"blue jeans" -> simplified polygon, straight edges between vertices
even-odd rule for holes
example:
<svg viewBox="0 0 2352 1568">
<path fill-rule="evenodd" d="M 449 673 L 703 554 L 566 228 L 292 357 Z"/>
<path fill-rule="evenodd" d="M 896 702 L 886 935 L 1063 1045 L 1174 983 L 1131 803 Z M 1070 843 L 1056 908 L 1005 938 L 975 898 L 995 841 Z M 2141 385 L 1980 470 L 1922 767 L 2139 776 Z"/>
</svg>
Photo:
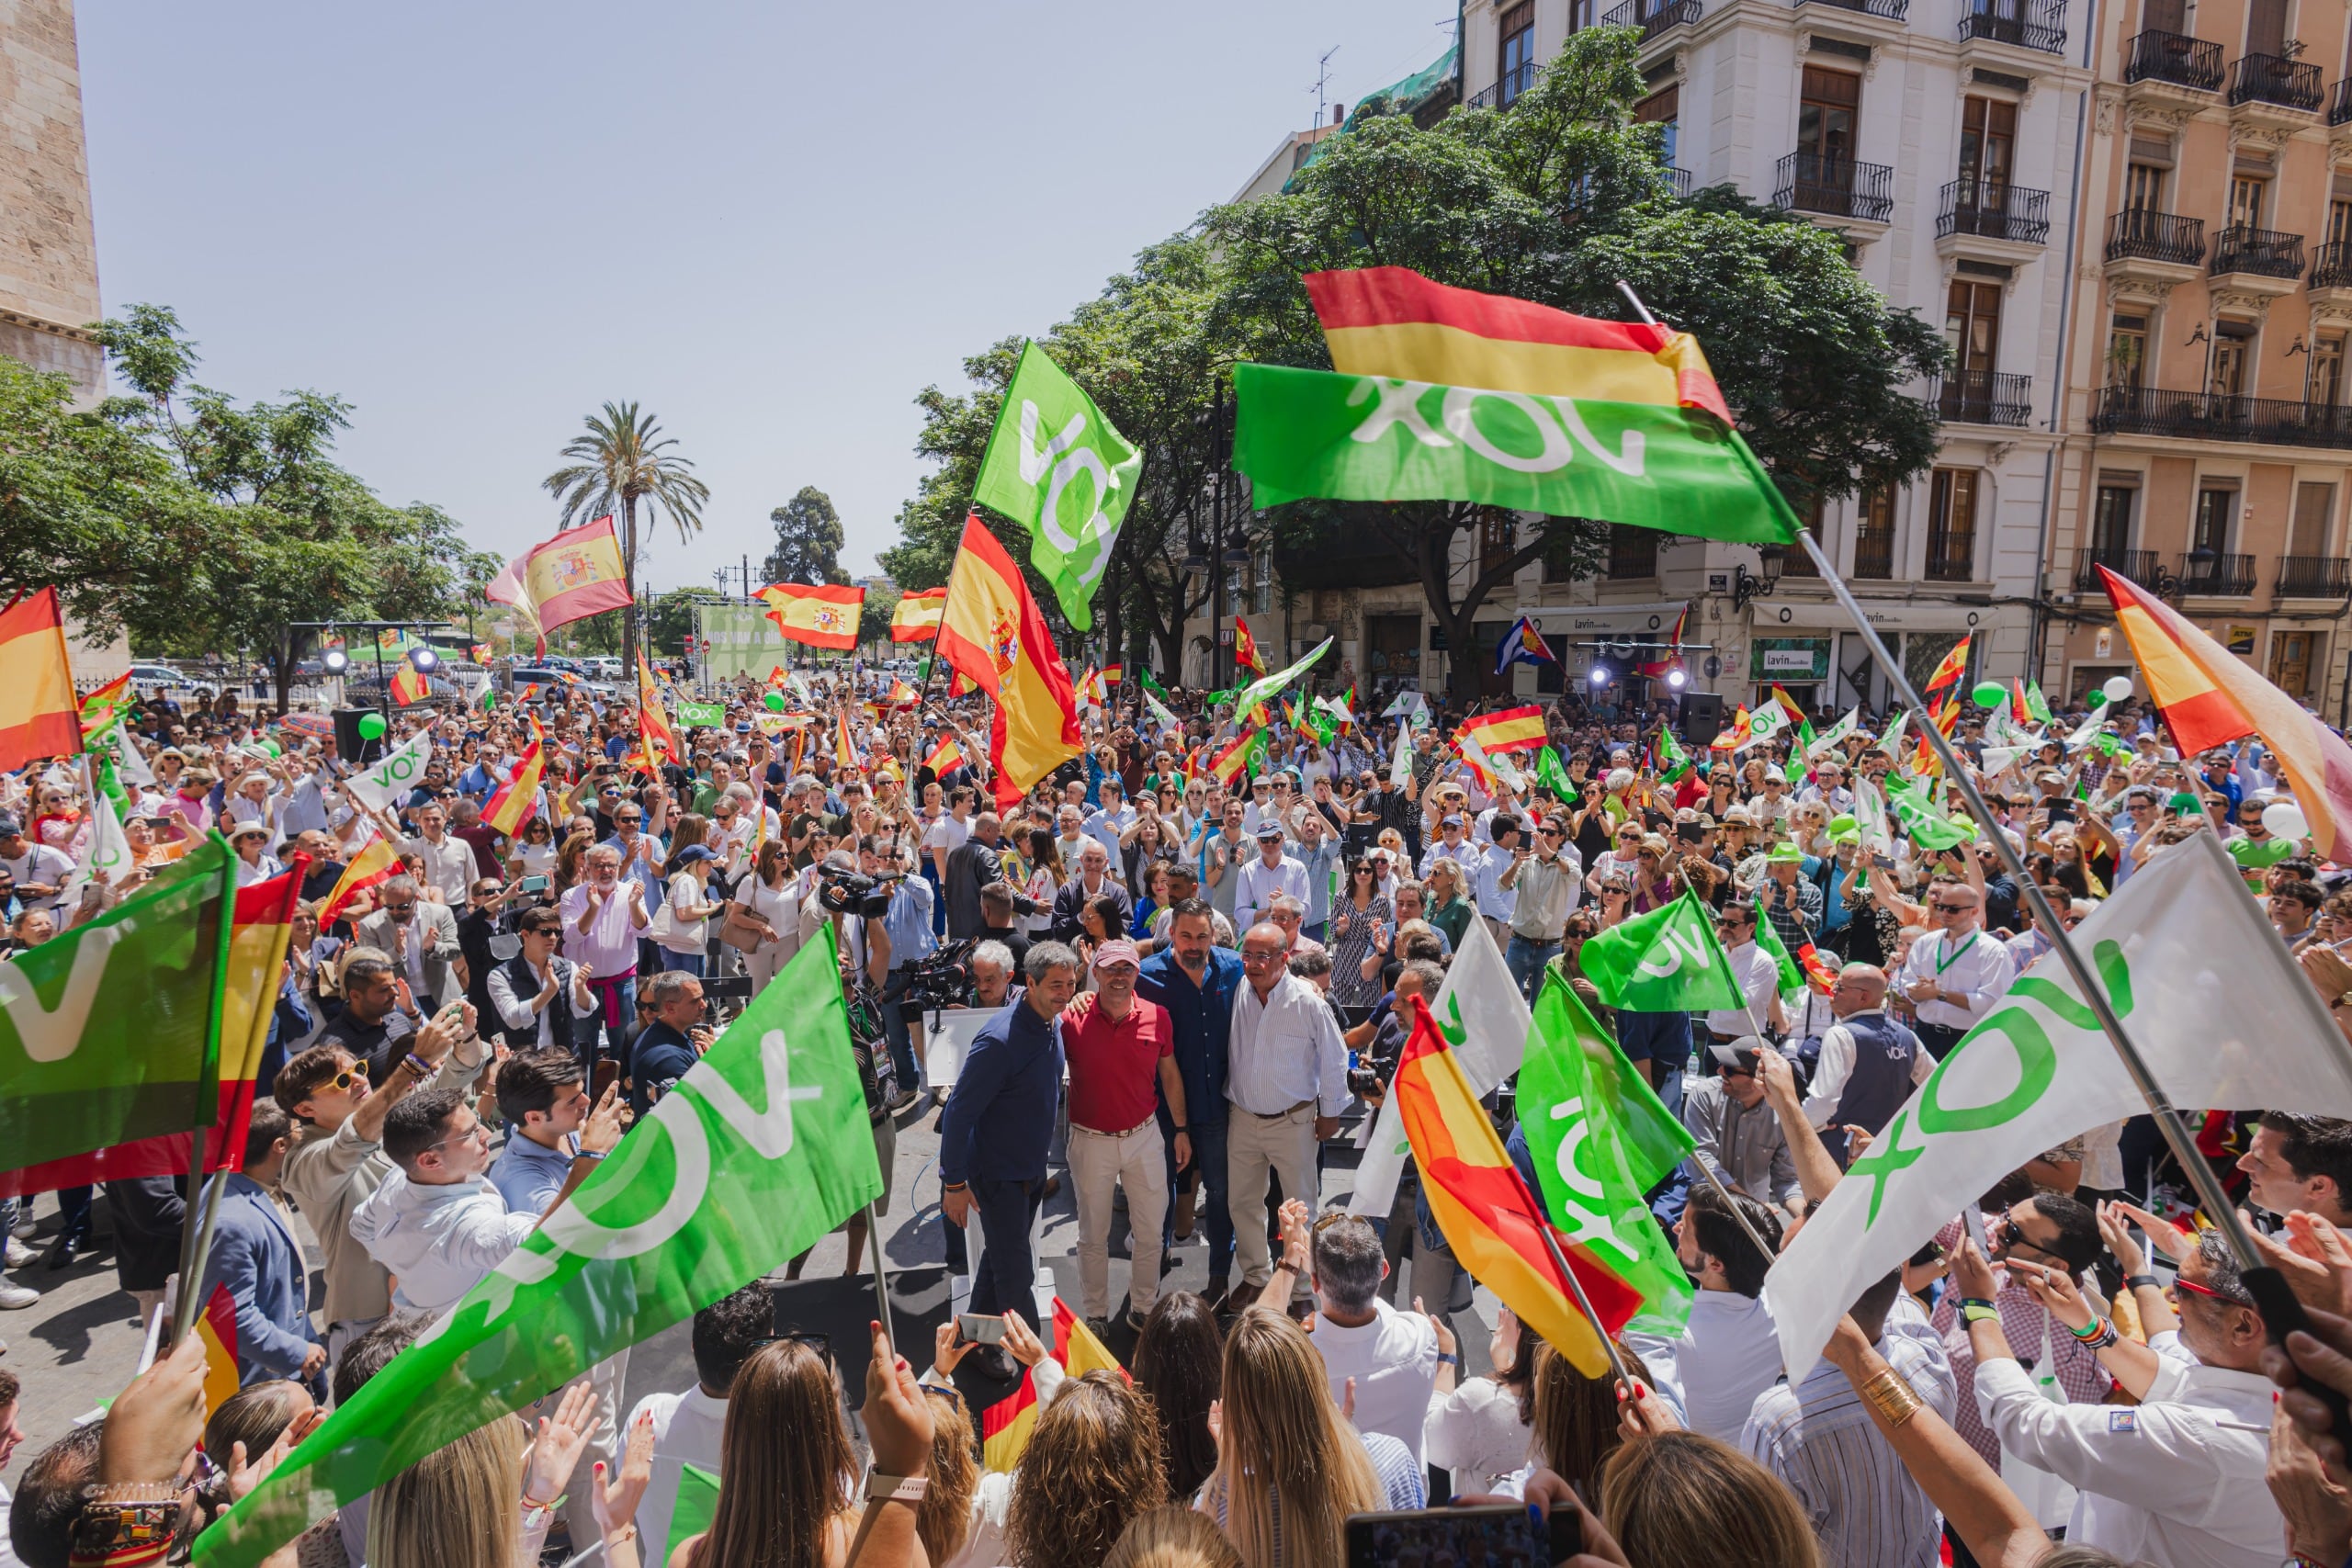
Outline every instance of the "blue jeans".
<svg viewBox="0 0 2352 1568">
<path fill-rule="evenodd" d="M 1034 1294 L 1035 1260 L 1032 1250 L 1032 1227 L 1044 1196 L 1043 1179 L 1035 1181 L 974 1180 L 969 1185 L 983 1236 L 984 1251 L 973 1280 L 967 1311 L 982 1314 L 1000 1314 L 1009 1308 L 1019 1311 L 1025 1321 L 1036 1315 Z"/>
<path fill-rule="evenodd" d="M 1188 1103 L 1188 1135 L 1193 1156 L 1193 1168 L 1204 1190 L 1204 1212 L 1199 1220 L 1209 1252 L 1207 1274 L 1213 1279 L 1228 1277 L 1237 1236 L 1227 1201 L 1227 1128 L 1222 1100 L 1214 1107 L 1217 1113 L 1202 1119 Z M 1176 1190 L 1177 1176 L 1173 1145 L 1173 1119 L 1163 1105 L 1157 1113 L 1165 1143 L 1170 1195 Z M 1163 1249 L 1173 1245 L 1171 1201 L 1169 1217 L 1163 1222 Z"/>
<path fill-rule="evenodd" d="M 1537 942 L 1514 932 L 1510 941 L 1505 954 L 1507 967 L 1514 982 L 1532 1005 L 1545 965 L 1563 950 L 1560 942 Z"/>
<path fill-rule="evenodd" d="M 909 1011 L 901 1002 L 912 964 L 890 969 L 887 977 L 879 1010 L 886 1030 L 886 1036 L 902 1091 L 913 1091 L 921 1082 L 911 1043 Z"/>
<path fill-rule="evenodd" d="M 662 947 L 661 951 L 663 971 L 668 972 L 678 972 L 700 977 L 704 975 L 707 953 L 700 952 L 683 953 Z"/>
</svg>

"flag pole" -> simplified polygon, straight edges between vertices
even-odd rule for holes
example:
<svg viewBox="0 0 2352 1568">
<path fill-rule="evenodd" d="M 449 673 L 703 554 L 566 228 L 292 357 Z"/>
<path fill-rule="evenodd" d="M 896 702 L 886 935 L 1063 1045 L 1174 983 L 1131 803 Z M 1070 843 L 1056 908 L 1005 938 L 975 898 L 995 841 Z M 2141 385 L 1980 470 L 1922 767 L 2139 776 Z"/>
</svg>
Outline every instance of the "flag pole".
<svg viewBox="0 0 2352 1568">
<path fill-rule="evenodd" d="M 184 1303 L 193 1297 L 195 1287 L 193 1270 L 202 1230 L 200 1212 L 202 1190 L 202 1172 L 205 1160 L 209 1125 L 199 1125 L 192 1131 L 191 1179 L 197 1183 L 197 1200 L 184 1205 L 183 1235 L 179 1254 L 179 1276 L 181 1283 L 177 1303 Z M 175 1304 L 170 1348 L 175 1348 L 189 1325 L 190 1314 Z"/>
<path fill-rule="evenodd" d="M 888 1291 L 888 1277 L 882 1245 L 880 1219 L 875 1202 L 869 1201 L 865 1213 L 875 1280 L 875 1288 L 878 1319 L 886 1342 L 895 1345 Z"/>
<path fill-rule="evenodd" d="M 208 1192 L 204 1192 L 203 1219 L 178 1302 L 181 1310 L 175 1312 L 171 1344 L 175 1350 L 192 1326 L 196 1312 L 202 1309 L 195 1305 L 200 1272 L 209 1258 L 221 1197 L 230 1172 L 225 1168 L 214 1175 Z M 195 1179 L 201 1184 L 202 1171 L 200 1162 L 191 1162 Z M 192 1201 L 187 1210 L 191 1223 L 196 1218 L 196 1206 Z M 198 1130 L 196 1147 L 200 1149 L 202 1130 Z"/>
<path fill-rule="evenodd" d="M 1939 726 L 1928 721 L 1923 735 L 2024 898 L 2093 1013 L 2204 1208 L 2229 1247 L 2275 1344 L 2311 1323 L 2283 1276 L 2256 1251 L 2244 1224 L 2186 1124 L 2125 1028 L 2104 988 L 2026 867 Z M 1818 540 L 1807 529 L 1799 529 L 1796 539 L 1850 619 L 1899 699 L 1923 716 L 1927 708 L 1900 662 L 1895 660 Z M 2335 1431 L 2352 1433 L 2352 1400 L 2313 1380 L 2299 1382 L 2328 1405 Z M 1645 322 L 1658 324 L 1630 286 L 1621 279 L 1618 287 Z"/>
<path fill-rule="evenodd" d="M 1743 1231 L 1770 1264 L 1777 1261 L 1778 1256 L 1756 1230 L 1734 1200 L 1734 1196 L 1706 1163 L 1694 1155 L 1691 1159 L 1708 1183 L 1724 1201 L 1725 1207 Z"/>
<path fill-rule="evenodd" d="M 1627 1388 L 1629 1398 L 1634 1385 L 1632 1378 L 1619 1353 L 1615 1342 L 1598 1315 L 1580 1280 L 1568 1263 L 1553 1234 L 1553 1226 L 1541 1223 L 1537 1227 L 1552 1261 L 1566 1283 L 1578 1308 L 1591 1324 L 1606 1352 L 1616 1378 Z"/>
</svg>

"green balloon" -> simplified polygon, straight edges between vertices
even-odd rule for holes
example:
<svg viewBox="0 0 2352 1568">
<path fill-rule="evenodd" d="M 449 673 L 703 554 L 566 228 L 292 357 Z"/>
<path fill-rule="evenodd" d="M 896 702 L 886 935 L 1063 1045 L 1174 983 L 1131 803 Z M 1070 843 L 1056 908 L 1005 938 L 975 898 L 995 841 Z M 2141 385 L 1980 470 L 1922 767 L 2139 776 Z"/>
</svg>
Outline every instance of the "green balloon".
<svg viewBox="0 0 2352 1568">
<path fill-rule="evenodd" d="M 379 739 L 384 736 L 388 727 L 385 719 L 380 714 L 369 713 L 360 716 L 356 726 L 358 732 L 364 739 Z"/>
<path fill-rule="evenodd" d="M 1989 709 L 2002 707 L 2009 699 L 2008 689 L 1999 682 L 1988 681 L 1976 686 L 1973 694 L 1973 699 L 1978 705 Z"/>
<path fill-rule="evenodd" d="M 282 758 L 283 752 L 280 744 L 275 740 L 265 740 L 264 745 L 265 749 L 272 758 Z"/>
<path fill-rule="evenodd" d="M 770 692 L 763 698 L 764 705 L 769 710 L 780 713 L 784 711 L 786 705 L 785 698 L 781 693 Z"/>
</svg>

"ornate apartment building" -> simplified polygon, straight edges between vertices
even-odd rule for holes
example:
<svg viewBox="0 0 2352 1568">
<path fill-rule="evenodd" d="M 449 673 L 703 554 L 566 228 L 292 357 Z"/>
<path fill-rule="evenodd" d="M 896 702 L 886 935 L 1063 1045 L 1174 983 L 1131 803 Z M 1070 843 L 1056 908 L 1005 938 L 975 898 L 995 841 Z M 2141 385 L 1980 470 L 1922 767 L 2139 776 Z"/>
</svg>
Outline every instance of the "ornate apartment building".
<svg viewBox="0 0 2352 1568">
<path fill-rule="evenodd" d="M 0 354 L 73 377 L 85 400 L 95 401 L 104 388 L 103 355 L 85 329 L 101 315 L 83 120 L 77 45 L 72 0 L 0 0 Z"/>
<path fill-rule="evenodd" d="M 2352 575 L 2346 558 L 2346 504 L 2352 492 L 2352 407 L 2346 407 L 2346 345 L 2352 333 L 2352 70 L 2346 70 L 2347 8 L 2343 0 L 2127 0 L 2103 11 L 2097 29 L 2095 118 L 2084 169 L 2078 288 L 2067 336 L 2066 424 L 2049 566 L 2050 624 L 2040 651 L 2042 682 L 2074 691 L 2129 668 L 2130 653 L 2104 616 L 2098 564 L 2155 588 L 2280 686 L 2339 722 L 2345 702 Z"/>
</svg>

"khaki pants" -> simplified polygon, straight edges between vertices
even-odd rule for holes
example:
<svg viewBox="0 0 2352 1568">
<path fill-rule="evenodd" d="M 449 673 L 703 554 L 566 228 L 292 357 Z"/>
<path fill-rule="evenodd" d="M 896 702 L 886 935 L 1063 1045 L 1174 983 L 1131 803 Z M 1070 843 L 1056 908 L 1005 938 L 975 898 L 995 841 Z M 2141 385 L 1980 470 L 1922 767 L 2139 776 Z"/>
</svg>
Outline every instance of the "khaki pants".
<svg viewBox="0 0 2352 1568">
<path fill-rule="evenodd" d="M 1511 933 L 1509 924 L 1506 920 L 1490 917 L 1482 917 L 1499 952 L 1507 948 Z"/>
<path fill-rule="evenodd" d="M 794 944 L 778 942 L 764 944 L 754 950 L 740 953 L 747 976 L 752 979 L 754 996 L 765 989 L 797 949 Z"/>
<path fill-rule="evenodd" d="M 1237 1105 L 1230 1106 L 1227 1128 L 1228 1210 L 1233 1219 L 1239 1261 L 1246 1284 L 1262 1287 L 1270 1278 L 1272 1264 L 1265 1235 L 1265 1207 L 1270 1170 L 1280 1172 L 1284 1198 L 1298 1198 L 1313 1209 L 1319 1205 L 1319 1174 L 1317 1167 L 1316 1105 L 1311 1101 L 1280 1117 L 1261 1117 Z"/>
<path fill-rule="evenodd" d="M 1131 1253 L 1130 1309 L 1147 1315 L 1156 1304 L 1160 1271 L 1162 1227 L 1169 1200 L 1164 1142 L 1156 1120 L 1121 1135 L 1100 1133 L 1071 1123 L 1069 1133 L 1069 1165 L 1075 1190 L 1079 1226 L 1078 1255 L 1084 1317 L 1100 1318 L 1109 1315 L 1108 1246 L 1116 1187 L 1124 1185 L 1128 1196 Z"/>
</svg>

